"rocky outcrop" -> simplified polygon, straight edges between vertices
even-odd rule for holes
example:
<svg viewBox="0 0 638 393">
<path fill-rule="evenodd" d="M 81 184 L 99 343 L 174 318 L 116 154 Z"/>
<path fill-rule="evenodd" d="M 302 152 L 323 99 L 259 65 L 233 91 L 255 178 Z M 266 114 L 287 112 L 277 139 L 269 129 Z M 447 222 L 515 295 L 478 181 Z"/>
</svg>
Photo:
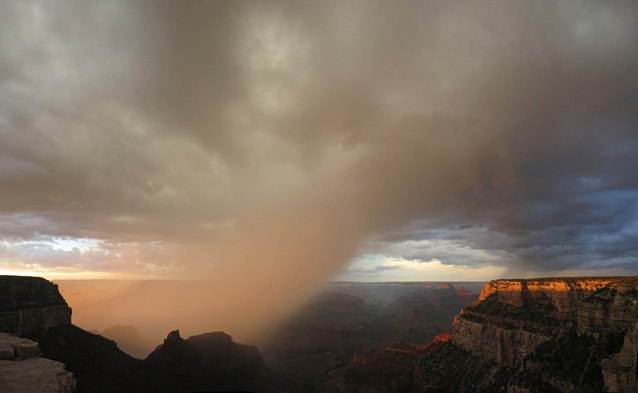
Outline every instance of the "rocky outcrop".
<svg viewBox="0 0 638 393">
<path fill-rule="evenodd" d="M 445 350 L 420 361 L 423 391 L 436 391 L 448 389 L 452 391 L 489 391 L 566 392 L 580 386 L 595 391 L 619 391 L 636 385 L 636 365 L 638 357 L 638 279 L 634 277 L 597 277 L 593 278 L 561 278 L 518 280 L 498 280 L 485 284 L 478 301 L 466 308 L 455 318 L 453 336 Z M 481 372 L 467 371 L 473 378 L 442 378 L 433 371 L 441 363 L 452 362 L 452 355 L 464 357 L 468 361 L 455 360 Z"/>
<path fill-rule="evenodd" d="M 455 320 L 453 343 L 479 356 L 483 356 L 510 367 L 518 367 L 526 356 L 534 352 L 537 346 L 558 336 L 564 335 L 573 327 L 578 328 L 578 333 L 597 336 L 602 332 L 626 333 L 638 320 L 637 290 L 627 279 L 605 278 L 594 278 L 590 279 L 577 279 L 499 280 L 488 283 L 482 291 L 478 301 L 464 310 Z"/>
<path fill-rule="evenodd" d="M 539 344 L 551 340 L 548 336 L 514 328 L 508 329 L 493 324 L 476 322 L 459 317 L 454 325 L 454 333 L 452 341 L 454 344 L 477 355 L 493 360 L 500 364 L 510 367 L 519 367 L 527 356 L 533 352 Z"/>
<path fill-rule="evenodd" d="M 38 331 L 46 330 L 52 327 L 71 323 L 71 309 L 59 292 L 56 285 L 42 278 L 34 277 L 0 276 L 0 332 L 15 334 L 22 337 L 30 335 Z"/>
<path fill-rule="evenodd" d="M 190 337 L 185 340 L 180 337 L 179 329 L 169 333 L 163 344 L 157 347 L 144 361 L 150 391 L 157 392 L 178 392 L 224 390 L 232 388 L 270 390 L 267 382 L 263 380 L 264 375 L 264 361 L 256 347 L 235 343 L 230 336 L 222 332 L 213 332 Z"/>
<path fill-rule="evenodd" d="M 18 392 L 31 393 L 70 393 L 74 391 L 76 383 L 72 373 L 66 371 L 65 365 L 59 362 L 40 357 L 39 343 L 9 334 L 0 334 L 0 393 Z"/>
<path fill-rule="evenodd" d="M 625 336 L 623 346 L 620 352 L 611 356 L 607 359 L 604 359 L 601 363 L 605 384 L 609 392 L 619 392 L 628 388 L 638 387 L 637 365 L 638 357 L 638 323 L 632 331 Z"/>
<path fill-rule="evenodd" d="M 445 290 L 454 289 L 452 285 L 448 283 L 444 283 L 446 284 L 442 284 L 436 289 L 441 290 Z"/>
<path fill-rule="evenodd" d="M 597 335 L 600 331 L 626 332 L 633 329 L 638 320 L 638 288 L 634 287 L 629 287 L 615 286 L 596 291 L 593 295 L 583 300 L 578 306 L 576 317 L 579 331 L 580 333 Z"/>
<path fill-rule="evenodd" d="M 498 280 L 492 281 L 485 285 L 478 300 L 483 301 L 493 294 L 498 294 L 499 301 L 518 307 L 524 306 L 529 301 L 541 297 L 550 299 L 555 309 L 551 317 L 558 319 L 565 319 L 576 312 L 575 304 L 590 296 L 593 292 L 606 287 L 618 285 L 613 278 L 597 278 L 557 279 L 546 279 L 510 280 Z"/>
<path fill-rule="evenodd" d="M 462 297 L 468 297 L 470 298 L 475 296 L 476 295 L 472 292 L 467 291 L 464 286 L 461 286 L 459 290 L 457 292 L 457 296 Z"/>
<path fill-rule="evenodd" d="M 76 383 L 71 373 L 66 371 L 64 364 L 51 360 L 43 358 L 33 358 L 23 361 L 0 361 L 0 392 L 7 393 L 19 392 L 22 393 L 70 393 L 74 391 Z"/>
<path fill-rule="evenodd" d="M 0 360 L 25 359 L 32 358 L 40 356 L 40 349 L 38 343 L 30 340 L 18 337 L 14 335 L 4 333 L 0 333 L 0 356 Z"/>
</svg>

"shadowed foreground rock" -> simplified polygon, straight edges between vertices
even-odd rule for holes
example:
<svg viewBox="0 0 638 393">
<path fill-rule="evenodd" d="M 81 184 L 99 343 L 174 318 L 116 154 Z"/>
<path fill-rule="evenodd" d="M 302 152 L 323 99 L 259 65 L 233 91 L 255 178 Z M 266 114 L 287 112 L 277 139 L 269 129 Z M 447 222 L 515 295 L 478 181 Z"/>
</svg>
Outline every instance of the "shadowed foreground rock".
<svg viewBox="0 0 638 393">
<path fill-rule="evenodd" d="M 0 393 L 70 393 L 74 391 L 76 383 L 72 373 L 66 371 L 64 364 L 49 359 L 41 358 L 38 343 L 8 334 L 0 334 L 0 389 Z"/>
<path fill-rule="evenodd" d="M 230 336 L 221 332 L 209 333 L 192 337 L 187 340 L 182 339 L 177 331 L 170 333 L 164 343 L 160 346 L 144 360 L 133 358 L 119 349 L 114 341 L 85 331 L 73 325 L 57 326 L 36 337 L 41 346 L 43 355 L 47 357 L 64 363 L 77 379 L 77 387 L 75 393 L 122 392 L 181 392 L 229 390 L 268 392 L 294 392 L 298 389 L 286 380 L 275 376 L 263 366 L 263 360 L 256 347 L 244 345 L 233 342 Z"/>
<path fill-rule="evenodd" d="M 43 356 L 64 363 L 77 379 L 77 386 L 76 393 L 89 392 L 144 392 L 142 361 L 134 358 L 121 351 L 115 342 L 98 335 L 87 332 L 80 328 L 73 325 L 65 325 L 52 328 L 31 337 L 39 343 Z"/>
</svg>

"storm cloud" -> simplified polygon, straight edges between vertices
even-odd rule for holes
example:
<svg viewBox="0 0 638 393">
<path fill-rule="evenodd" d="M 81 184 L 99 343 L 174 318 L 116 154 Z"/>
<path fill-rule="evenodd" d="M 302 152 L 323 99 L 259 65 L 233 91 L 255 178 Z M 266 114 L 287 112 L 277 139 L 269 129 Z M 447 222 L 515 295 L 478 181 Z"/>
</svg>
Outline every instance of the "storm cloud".
<svg viewBox="0 0 638 393">
<path fill-rule="evenodd" d="M 315 2 L 185 2 L 69 1 L 41 2 L 19 1 L 2 3 L 0 12 L 0 270 L 72 274 L 98 272 L 130 277 L 206 277 L 243 282 L 255 291 L 273 291 L 262 304 L 311 291 L 344 270 L 347 262 L 363 254 L 468 267 L 492 266 L 540 272 L 579 270 L 634 269 L 638 263 L 638 18 L 638 6 L 630 2 Z M 367 271 L 382 273 L 396 268 L 371 266 Z"/>
</svg>

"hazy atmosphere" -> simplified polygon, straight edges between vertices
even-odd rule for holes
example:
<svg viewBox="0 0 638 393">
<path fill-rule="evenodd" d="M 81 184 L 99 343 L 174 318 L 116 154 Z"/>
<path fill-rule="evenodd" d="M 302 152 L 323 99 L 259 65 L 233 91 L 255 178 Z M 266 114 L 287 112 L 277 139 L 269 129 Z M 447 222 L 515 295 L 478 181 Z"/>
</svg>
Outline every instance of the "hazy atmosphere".
<svg viewBox="0 0 638 393">
<path fill-rule="evenodd" d="M 270 326 L 304 302 L 330 280 L 363 281 L 483 281 L 506 277 L 638 274 L 638 20 L 637 2 L 522 2 L 512 1 L 448 2 L 217 2 L 103 1 L 47 2 L 15 1 L 0 6 L 0 274 L 38 275 L 50 279 L 201 279 L 200 283 L 125 294 L 131 305 L 111 310 L 112 322 L 156 326 L 164 335 L 177 315 L 193 332 L 204 326 L 246 334 L 260 326 Z M 135 320 L 141 304 L 148 310 L 144 322 Z"/>
</svg>

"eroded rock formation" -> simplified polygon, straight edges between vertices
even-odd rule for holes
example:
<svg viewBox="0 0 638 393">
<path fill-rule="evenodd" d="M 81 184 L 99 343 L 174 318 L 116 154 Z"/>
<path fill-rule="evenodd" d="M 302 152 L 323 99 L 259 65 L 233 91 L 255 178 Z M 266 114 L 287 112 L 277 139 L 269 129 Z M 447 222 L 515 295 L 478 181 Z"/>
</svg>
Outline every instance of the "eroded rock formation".
<svg viewBox="0 0 638 393">
<path fill-rule="evenodd" d="M 638 357 L 638 279 L 633 277 L 536 279 L 528 280 L 496 280 L 485 285 L 478 300 L 467 308 L 455 319 L 453 337 L 444 347 L 419 361 L 420 388 L 424 391 L 489 392 L 495 391 L 566 392 L 576 389 L 605 390 L 615 392 L 636 386 L 636 365 Z M 456 364 L 463 364 L 464 370 L 455 374 Z M 449 366 L 445 376 L 439 368 Z"/>
<path fill-rule="evenodd" d="M 38 277 L 0 276 L 0 332 L 15 334 L 22 337 L 30 335 L 38 331 L 45 330 L 55 326 L 71 324 L 71 309 L 59 292 L 57 285 Z"/>
<path fill-rule="evenodd" d="M 157 392 L 169 392 L 223 390 L 233 388 L 271 390 L 265 380 L 264 360 L 256 347 L 235 343 L 230 336 L 222 332 L 213 332 L 182 339 L 178 330 L 169 333 L 163 344 L 157 347 L 144 361 L 150 391 Z"/>
<path fill-rule="evenodd" d="M 622 349 L 619 353 L 613 355 L 608 358 L 603 360 L 601 365 L 604 377 L 605 385 L 610 392 L 618 392 L 633 387 L 638 387 L 637 365 L 638 357 L 638 323 L 625 337 Z"/>
</svg>

